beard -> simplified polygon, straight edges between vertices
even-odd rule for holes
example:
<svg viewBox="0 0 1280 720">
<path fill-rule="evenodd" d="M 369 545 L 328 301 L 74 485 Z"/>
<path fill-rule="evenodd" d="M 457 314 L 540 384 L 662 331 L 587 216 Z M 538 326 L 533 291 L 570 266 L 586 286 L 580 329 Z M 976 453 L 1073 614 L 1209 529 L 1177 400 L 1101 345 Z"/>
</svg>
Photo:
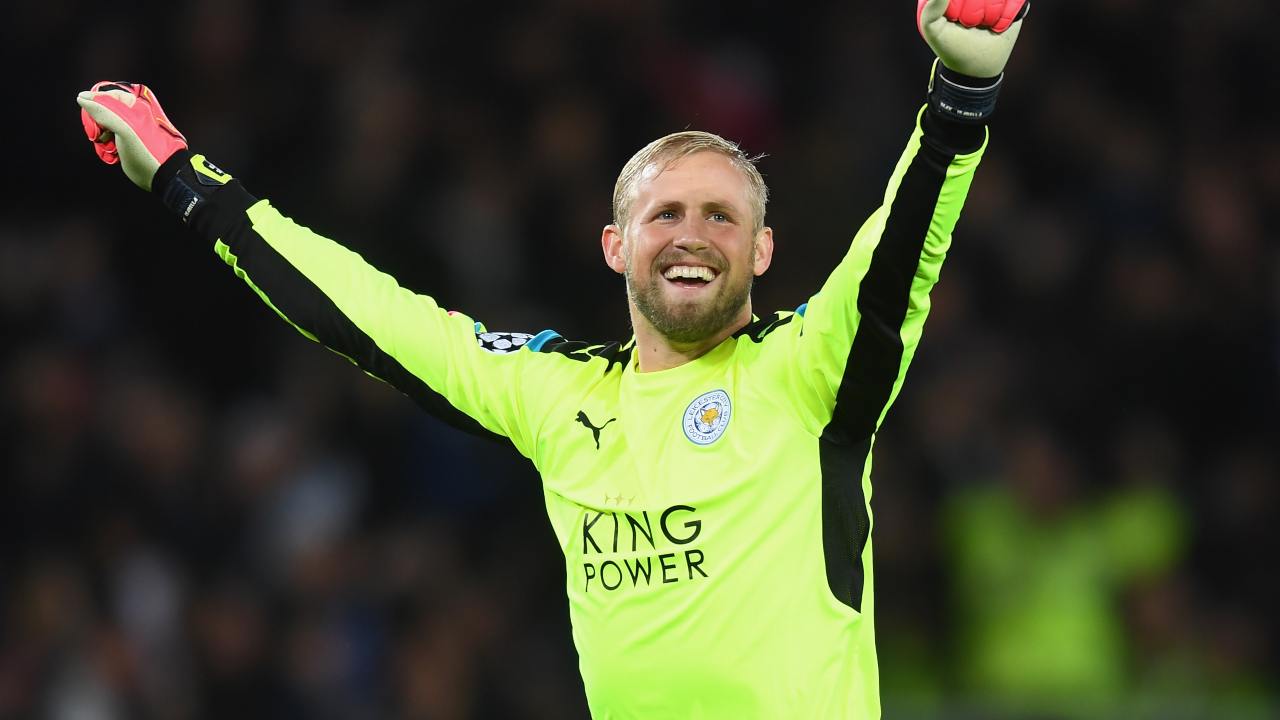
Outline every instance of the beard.
<svg viewBox="0 0 1280 720">
<path fill-rule="evenodd" d="M 657 262 L 647 282 L 642 284 L 636 282 L 629 262 L 626 277 L 629 297 L 641 314 L 660 333 L 673 343 L 688 344 L 700 342 L 718 333 L 735 320 L 749 300 L 754 277 L 749 269 L 737 278 L 727 271 L 720 272 L 716 278 L 720 283 L 712 296 L 680 301 L 671 300 L 665 293 L 662 284 L 667 282 L 657 270 L 663 263 Z M 722 267 L 722 263 L 714 266 Z"/>
</svg>

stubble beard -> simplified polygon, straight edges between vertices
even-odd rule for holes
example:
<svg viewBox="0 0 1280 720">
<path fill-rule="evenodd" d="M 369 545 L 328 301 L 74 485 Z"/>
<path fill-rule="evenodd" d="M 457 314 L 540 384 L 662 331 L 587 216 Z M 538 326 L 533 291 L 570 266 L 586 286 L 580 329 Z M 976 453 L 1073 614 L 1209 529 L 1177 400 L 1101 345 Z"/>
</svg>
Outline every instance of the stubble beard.
<svg viewBox="0 0 1280 720">
<path fill-rule="evenodd" d="M 661 284 L 667 282 L 655 269 L 647 283 L 636 283 L 629 258 L 626 276 L 628 294 L 631 301 L 644 318 L 669 341 L 681 344 L 694 344 L 713 336 L 734 321 L 748 302 L 753 284 L 753 276 L 749 271 L 743 278 L 734 278 L 726 271 L 717 278 L 723 282 L 710 299 L 681 302 L 672 301 L 666 297 Z"/>
</svg>

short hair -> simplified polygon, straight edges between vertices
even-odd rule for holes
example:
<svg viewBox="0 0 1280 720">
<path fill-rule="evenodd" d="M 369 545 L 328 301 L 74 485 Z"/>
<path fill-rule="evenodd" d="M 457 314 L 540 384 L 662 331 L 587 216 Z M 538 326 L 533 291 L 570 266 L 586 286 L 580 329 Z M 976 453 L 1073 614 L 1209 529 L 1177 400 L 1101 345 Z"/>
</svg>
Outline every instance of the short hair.
<svg viewBox="0 0 1280 720">
<path fill-rule="evenodd" d="M 644 170 L 651 165 L 657 165 L 661 172 L 677 161 L 698 152 L 709 151 L 724 155 L 747 178 L 750 191 L 751 210 L 754 216 L 754 232 L 762 230 L 768 197 L 768 188 L 755 163 L 763 156 L 749 157 L 737 144 L 713 133 L 689 130 L 669 134 L 650 143 L 639 151 L 624 165 L 615 184 L 612 203 L 614 222 L 625 231 L 636 186 Z"/>
</svg>

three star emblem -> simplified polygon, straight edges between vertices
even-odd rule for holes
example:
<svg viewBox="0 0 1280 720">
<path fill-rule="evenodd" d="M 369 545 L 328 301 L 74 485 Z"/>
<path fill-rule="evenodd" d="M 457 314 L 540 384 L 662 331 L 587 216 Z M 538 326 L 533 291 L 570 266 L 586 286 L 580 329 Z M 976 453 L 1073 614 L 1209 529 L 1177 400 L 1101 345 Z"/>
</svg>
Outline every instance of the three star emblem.
<svg viewBox="0 0 1280 720">
<path fill-rule="evenodd" d="M 612 495 L 606 492 L 604 503 L 606 505 L 610 505 L 621 506 L 625 503 L 627 506 L 631 506 L 638 497 L 634 495 L 628 497 L 620 494 Z"/>
</svg>

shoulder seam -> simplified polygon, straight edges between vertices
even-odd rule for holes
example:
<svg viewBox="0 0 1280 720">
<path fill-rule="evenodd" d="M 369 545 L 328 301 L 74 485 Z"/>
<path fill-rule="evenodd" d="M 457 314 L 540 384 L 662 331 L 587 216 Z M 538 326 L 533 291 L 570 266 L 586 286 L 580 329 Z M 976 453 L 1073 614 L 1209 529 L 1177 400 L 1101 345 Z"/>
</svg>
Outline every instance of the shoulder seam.
<svg viewBox="0 0 1280 720">
<path fill-rule="evenodd" d="M 580 362 L 589 362 L 595 358 L 604 358 L 607 362 L 605 369 L 606 374 L 616 366 L 626 366 L 635 339 L 624 342 L 616 341 L 597 343 L 585 341 L 568 340 L 552 330 L 545 330 L 526 346 L 530 351 L 541 353 L 555 353 Z"/>
<path fill-rule="evenodd" d="M 744 337 L 754 342 L 762 342 L 769 334 L 799 317 L 803 318 L 803 305 L 795 311 L 775 311 L 773 319 L 761 319 L 745 326 L 735 333 L 734 337 L 739 338 Z"/>
</svg>

